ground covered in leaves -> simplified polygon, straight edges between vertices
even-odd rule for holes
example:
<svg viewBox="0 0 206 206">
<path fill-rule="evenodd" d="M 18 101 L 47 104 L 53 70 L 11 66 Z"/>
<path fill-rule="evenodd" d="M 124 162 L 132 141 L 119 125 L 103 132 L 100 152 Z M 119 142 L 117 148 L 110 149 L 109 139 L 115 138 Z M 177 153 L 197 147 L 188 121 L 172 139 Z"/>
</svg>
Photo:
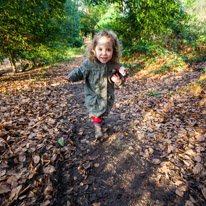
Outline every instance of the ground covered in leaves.
<svg viewBox="0 0 206 206">
<path fill-rule="evenodd" d="M 0 205 L 5 206 L 11 205 L 26 206 L 36 205 L 45 206 L 49 205 L 74 206 L 179 206 L 206 205 L 206 94 L 206 77 L 205 70 L 198 69 L 198 66 L 179 71 L 153 72 L 146 70 L 141 70 L 131 75 L 125 86 L 116 89 L 116 103 L 104 126 L 105 135 L 101 142 L 94 141 L 94 129 L 84 103 L 83 82 L 69 84 L 58 77 L 68 73 L 83 62 L 83 57 L 78 57 L 75 61 L 50 67 L 12 75 L 7 75 L 0 77 L 1 90 L 0 109 L 0 200 Z"/>
</svg>

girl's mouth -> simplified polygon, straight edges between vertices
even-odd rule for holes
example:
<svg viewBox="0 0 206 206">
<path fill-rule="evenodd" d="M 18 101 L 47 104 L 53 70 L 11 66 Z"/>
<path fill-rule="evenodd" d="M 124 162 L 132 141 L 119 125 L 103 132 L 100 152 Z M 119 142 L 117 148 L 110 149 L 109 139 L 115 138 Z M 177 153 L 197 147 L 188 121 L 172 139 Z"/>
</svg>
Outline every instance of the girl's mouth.
<svg viewBox="0 0 206 206">
<path fill-rule="evenodd" d="M 105 61 L 107 60 L 107 57 L 101 57 L 102 60 Z"/>
</svg>

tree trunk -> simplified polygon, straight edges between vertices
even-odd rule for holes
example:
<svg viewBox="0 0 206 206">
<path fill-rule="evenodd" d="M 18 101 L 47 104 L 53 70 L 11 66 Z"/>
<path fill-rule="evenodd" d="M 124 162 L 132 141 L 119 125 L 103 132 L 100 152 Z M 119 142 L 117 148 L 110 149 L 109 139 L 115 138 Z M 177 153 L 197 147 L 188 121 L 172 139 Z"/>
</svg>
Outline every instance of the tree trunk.
<svg viewBox="0 0 206 206">
<path fill-rule="evenodd" d="M 92 40 L 95 34 L 95 29 L 93 27 L 92 32 Z"/>
<path fill-rule="evenodd" d="M 14 73 L 17 73 L 17 68 L 14 57 L 13 56 L 9 51 L 9 60 L 12 67 Z"/>
</svg>

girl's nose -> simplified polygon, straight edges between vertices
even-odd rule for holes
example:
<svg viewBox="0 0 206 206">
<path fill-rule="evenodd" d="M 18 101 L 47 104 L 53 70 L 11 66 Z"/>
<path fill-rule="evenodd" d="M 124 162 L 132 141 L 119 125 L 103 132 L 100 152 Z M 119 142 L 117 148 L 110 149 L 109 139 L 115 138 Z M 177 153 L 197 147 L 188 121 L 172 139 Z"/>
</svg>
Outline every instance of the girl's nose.
<svg viewBox="0 0 206 206">
<path fill-rule="evenodd" d="M 106 50 L 103 50 L 102 53 L 105 54 L 106 54 Z"/>
</svg>

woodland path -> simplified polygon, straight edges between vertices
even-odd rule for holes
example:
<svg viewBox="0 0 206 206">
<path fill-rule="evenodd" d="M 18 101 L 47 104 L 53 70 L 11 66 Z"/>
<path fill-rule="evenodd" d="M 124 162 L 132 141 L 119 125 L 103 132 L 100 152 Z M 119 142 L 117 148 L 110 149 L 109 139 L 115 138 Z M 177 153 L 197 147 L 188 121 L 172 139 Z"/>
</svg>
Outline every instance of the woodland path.
<svg viewBox="0 0 206 206">
<path fill-rule="evenodd" d="M 206 195 L 206 166 L 205 162 L 206 156 L 206 102 L 205 83 L 198 89 L 188 90 L 188 85 L 199 80 L 206 73 L 191 68 L 187 71 L 152 76 L 141 71 L 131 76 L 123 87 L 116 89 L 116 104 L 107 119 L 104 127 L 105 135 L 101 142 L 94 142 L 94 129 L 84 103 L 83 82 L 69 84 L 58 77 L 66 75 L 84 61 L 83 57 L 78 57 L 68 64 L 57 65 L 46 69 L 46 73 L 40 69 L 15 75 L 1 76 L 0 81 L 2 94 L 0 101 L 1 108 L 0 115 L 1 122 L 0 129 L 1 164 L 0 169 L 0 205 L 17 205 L 92 206 L 160 206 L 205 205 Z"/>
</svg>

